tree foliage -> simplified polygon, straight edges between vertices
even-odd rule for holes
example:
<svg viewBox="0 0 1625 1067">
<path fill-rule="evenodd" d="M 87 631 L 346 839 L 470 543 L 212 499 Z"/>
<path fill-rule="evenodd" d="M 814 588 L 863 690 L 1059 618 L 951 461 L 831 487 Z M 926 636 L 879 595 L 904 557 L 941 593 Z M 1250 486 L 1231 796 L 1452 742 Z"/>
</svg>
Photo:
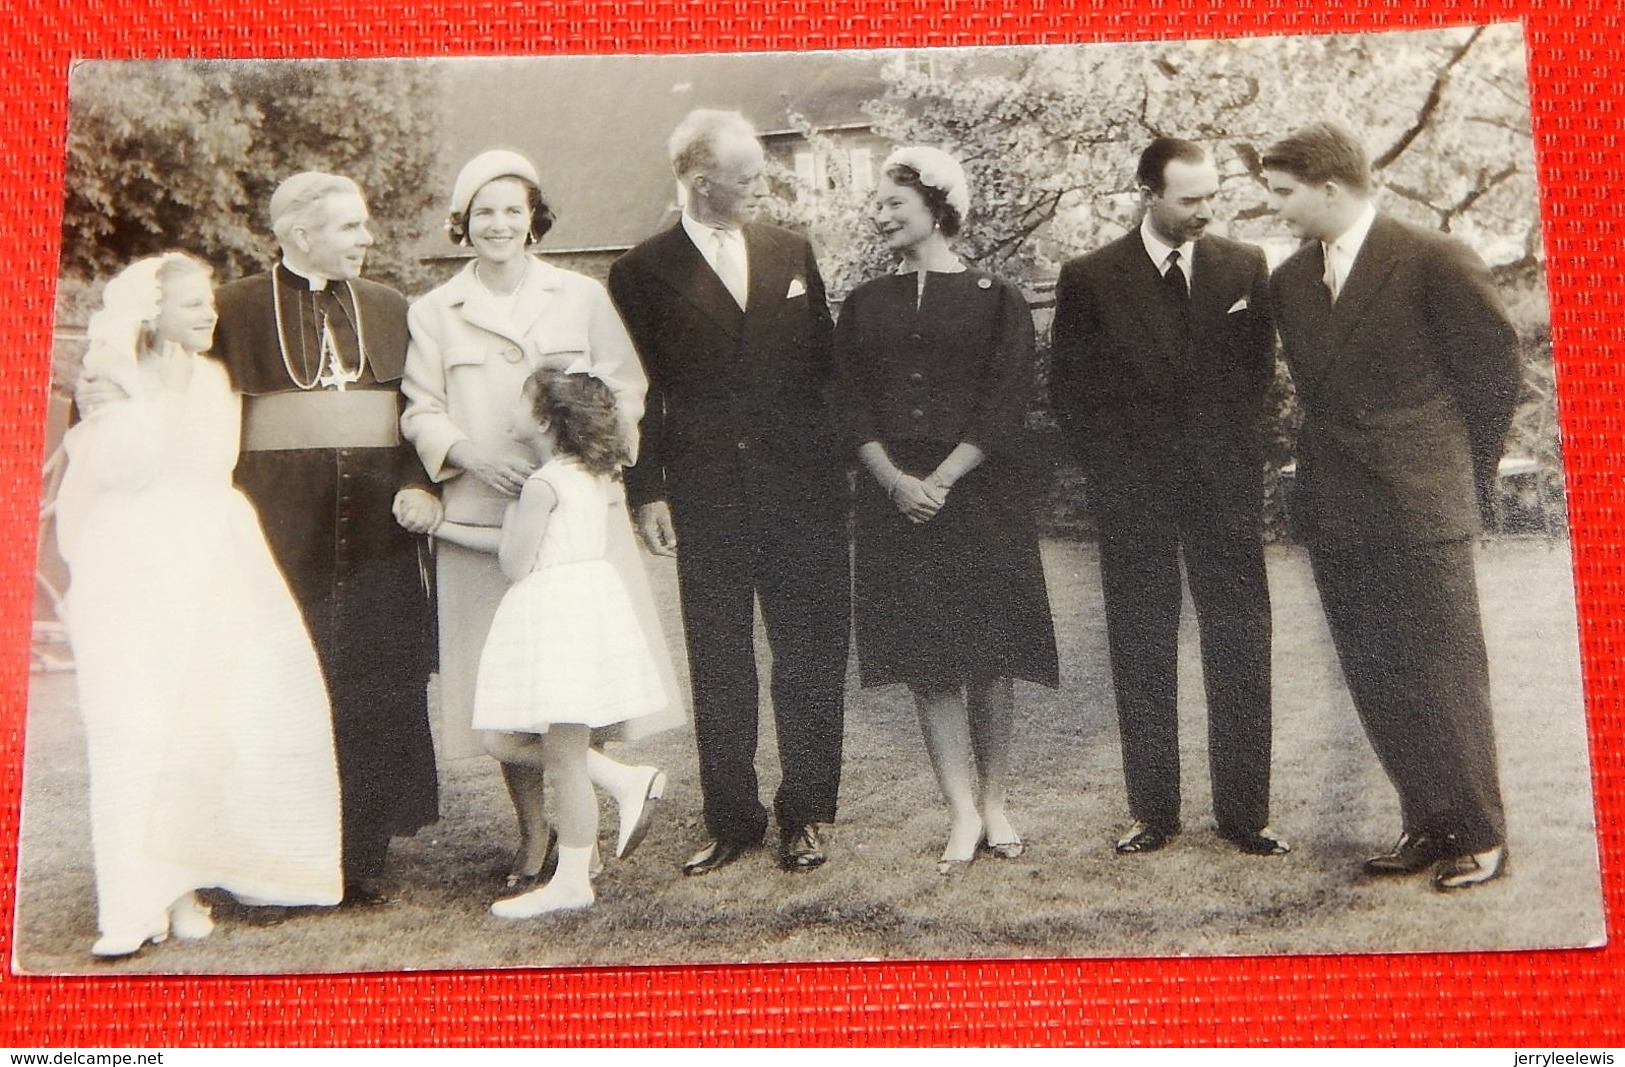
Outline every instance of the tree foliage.
<svg viewBox="0 0 1625 1067">
<path fill-rule="evenodd" d="M 83 282 L 107 276 L 135 258 L 174 248 L 192 251 L 228 278 L 262 270 L 276 253 L 266 212 L 271 192 L 280 180 L 303 169 L 347 174 L 365 190 L 376 224 L 368 275 L 404 288 L 413 288 L 421 269 L 404 255 L 435 189 L 433 170 L 439 138 L 438 70 L 432 61 L 313 62 L 89 61 L 78 64 L 71 74 L 62 261 L 63 276 Z"/>
<path fill-rule="evenodd" d="M 1208 145 L 1225 178 L 1219 215 L 1234 237 L 1280 245 L 1287 239 L 1267 208 L 1258 160 L 1267 144 L 1298 126 L 1323 118 L 1342 122 L 1364 138 L 1388 209 L 1415 222 L 1457 232 L 1503 269 L 1533 268 L 1541 257 L 1522 40 L 1517 25 L 1501 25 L 1417 33 L 1137 43 L 1043 49 L 899 54 L 886 69 L 887 92 L 868 106 L 876 133 L 895 143 L 933 144 L 956 154 L 967 167 L 974 207 L 958 249 L 971 261 L 1030 286 L 1052 280 L 1063 260 L 1100 246 L 1133 225 L 1138 215 L 1133 170 L 1139 151 L 1156 135 L 1182 136 Z M 863 183 L 842 182 L 839 159 L 828 155 L 825 170 L 837 176 L 830 189 L 794 191 L 784 210 L 808 221 L 832 264 L 833 288 L 841 292 L 859 279 L 843 272 L 873 266 L 870 247 L 873 234 L 839 220 L 866 217 Z"/>
</svg>

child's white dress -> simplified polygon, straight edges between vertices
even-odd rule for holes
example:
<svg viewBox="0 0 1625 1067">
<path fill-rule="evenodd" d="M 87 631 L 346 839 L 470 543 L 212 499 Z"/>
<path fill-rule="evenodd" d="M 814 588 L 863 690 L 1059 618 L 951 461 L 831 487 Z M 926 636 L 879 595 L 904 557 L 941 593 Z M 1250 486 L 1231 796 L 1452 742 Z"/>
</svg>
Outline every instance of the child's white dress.
<svg viewBox="0 0 1625 1067">
<path fill-rule="evenodd" d="M 604 556 L 614 488 L 607 477 L 592 474 L 572 458 L 558 456 L 530 475 L 549 484 L 558 498 L 530 573 L 509 589 L 498 608 L 480 658 L 472 725 L 481 730 L 544 733 L 552 722 L 605 726 L 661 711 L 669 699 L 622 578 Z"/>
<path fill-rule="evenodd" d="M 186 390 L 164 390 L 153 365 L 132 370 L 131 399 L 105 405 L 67 434 L 68 467 L 57 500 L 57 540 L 72 572 L 67 608 L 89 755 L 91 824 L 101 933 L 113 939 L 139 939 L 167 929 L 166 907 L 187 891 L 210 886 L 282 905 L 333 905 L 341 899 L 340 801 L 327 692 L 303 619 L 268 549 L 252 505 L 231 485 L 242 416 L 222 363 L 194 355 Z"/>
</svg>

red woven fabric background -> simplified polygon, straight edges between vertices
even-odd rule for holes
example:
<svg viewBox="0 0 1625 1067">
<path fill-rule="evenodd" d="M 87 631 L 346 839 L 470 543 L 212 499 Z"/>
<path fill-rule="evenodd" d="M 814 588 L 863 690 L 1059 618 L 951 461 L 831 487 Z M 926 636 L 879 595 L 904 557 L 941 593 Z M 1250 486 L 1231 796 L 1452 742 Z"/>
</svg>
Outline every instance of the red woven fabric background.
<svg viewBox="0 0 1625 1067">
<path fill-rule="evenodd" d="M 1217 3 L 1087 0 L 704 0 L 569 0 L 449 4 L 439 0 L 226 0 L 197 7 L 182 0 L 15 0 L 0 6 L 0 36 L 8 50 L 0 95 L 0 493 L 0 709 L 0 956 L 10 957 L 37 498 L 60 208 L 68 65 L 74 57 L 273 57 L 744 50 L 1055 43 L 1134 38 L 1342 32 L 1523 19 L 1527 29 L 1557 354 L 1607 906 L 1613 938 L 1625 900 L 1620 864 L 1625 846 L 1625 695 L 1618 661 L 1625 645 L 1625 492 L 1621 491 L 1625 308 L 1618 283 L 1625 191 L 1620 110 L 1625 107 L 1625 30 L 1610 0 L 1529 3 L 1440 0 L 1320 0 L 1312 13 L 1287 0 Z M 27 979 L 0 972 L 0 1046 L 547 1044 L 1252 1044 L 1625 1045 L 1625 945 L 1603 950 L 1485 955 L 729 967 L 248 979 Z"/>
</svg>

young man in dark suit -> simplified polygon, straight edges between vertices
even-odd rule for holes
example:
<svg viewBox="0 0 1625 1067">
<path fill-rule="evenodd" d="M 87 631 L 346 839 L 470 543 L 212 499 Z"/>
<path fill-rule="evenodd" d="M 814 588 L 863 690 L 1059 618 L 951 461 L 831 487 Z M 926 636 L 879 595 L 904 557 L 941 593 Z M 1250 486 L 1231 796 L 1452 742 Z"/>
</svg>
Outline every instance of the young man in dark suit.
<svg viewBox="0 0 1625 1067">
<path fill-rule="evenodd" d="M 834 821 L 839 780 L 850 617 L 846 470 L 825 397 L 831 371 L 832 324 L 822 279 L 805 238 L 752 220 L 765 189 L 765 157 L 754 130 L 739 113 L 703 110 L 690 113 L 669 140 L 673 169 L 687 196 L 679 224 L 632 249 L 610 269 L 609 289 L 644 362 L 650 383 L 639 462 L 627 474 L 627 491 L 645 541 L 656 554 L 676 555 L 689 658 L 706 825 L 712 839 L 683 866 L 686 874 L 702 876 L 761 844 L 767 825 L 754 763 L 758 742 L 758 688 L 753 641 L 753 603 L 759 599 L 773 660 L 771 687 L 782 776 L 773 811 L 780 829 L 779 862 L 787 870 L 810 870 L 826 861 L 818 825 Z"/>
<path fill-rule="evenodd" d="M 1275 369 L 1265 255 L 1258 248 L 1207 234 L 1220 176 L 1206 152 L 1194 142 L 1159 137 L 1141 155 L 1137 176 L 1144 213 L 1141 225 L 1108 246 L 1065 265 L 1056 290 L 1052 392 L 1055 412 L 1083 463 L 1099 528 L 1101 572 L 1129 807 L 1135 822 L 1115 847 L 1122 854 L 1156 851 L 1180 830 L 1180 772 L 1176 678 L 1182 555 L 1200 628 L 1209 721 L 1209 751 L 1215 816 L 1220 835 L 1250 855 L 1284 855 L 1290 847 L 1267 828 L 1271 753 L 1270 611 L 1261 538 L 1262 474 L 1259 431 L 1264 395 Z"/>
<path fill-rule="evenodd" d="M 1400 799 L 1402 832 L 1394 848 L 1365 862 L 1370 875 L 1433 872 L 1434 886 L 1445 891 L 1484 884 L 1505 873 L 1507 857 L 1486 658 L 1474 572 L 1473 540 L 1482 506 L 1489 502 L 1520 379 L 1516 336 L 1479 257 L 1458 240 L 1394 220 L 1376 211 L 1368 157 L 1351 134 L 1326 122 L 1294 132 L 1262 157 L 1273 210 L 1306 242 L 1271 278 L 1279 330 L 1304 413 L 1294 499 L 1332 635 L 1361 722 Z"/>
</svg>

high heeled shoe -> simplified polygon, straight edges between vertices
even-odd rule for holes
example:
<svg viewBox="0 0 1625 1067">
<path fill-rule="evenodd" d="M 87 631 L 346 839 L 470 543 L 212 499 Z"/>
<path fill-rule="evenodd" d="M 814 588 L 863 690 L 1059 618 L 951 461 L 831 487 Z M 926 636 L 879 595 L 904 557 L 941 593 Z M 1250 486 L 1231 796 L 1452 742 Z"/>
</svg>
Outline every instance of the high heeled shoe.
<svg viewBox="0 0 1625 1067">
<path fill-rule="evenodd" d="M 1026 852 L 1026 844 L 1018 838 L 1014 840 L 996 843 L 984 840 L 981 846 L 983 850 L 1000 860 L 1013 860 L 1021 858 Z"/>
<path fill-rule="evenodd" d="M 557 831 L 550 827 L 548 831 L 547 843 L 539 866 L 534 870 L 526 870 L 523 861 L 524 846 L 515 854 L 513 863 L 505 880 L 506 888 L 511 890 L 533 886 L 548 879 L 556 867 L 558 856 Z"/>
<path fill-rule="evenodd" d="M 985 839 L 985 832 L 979 828 L 977 835 L 966 854 L 960 856 L 954 852 L 952 836 L 937 863 L 937 874 L 947 877 L 962 873 L 973 863 Z"/>
</svg>

